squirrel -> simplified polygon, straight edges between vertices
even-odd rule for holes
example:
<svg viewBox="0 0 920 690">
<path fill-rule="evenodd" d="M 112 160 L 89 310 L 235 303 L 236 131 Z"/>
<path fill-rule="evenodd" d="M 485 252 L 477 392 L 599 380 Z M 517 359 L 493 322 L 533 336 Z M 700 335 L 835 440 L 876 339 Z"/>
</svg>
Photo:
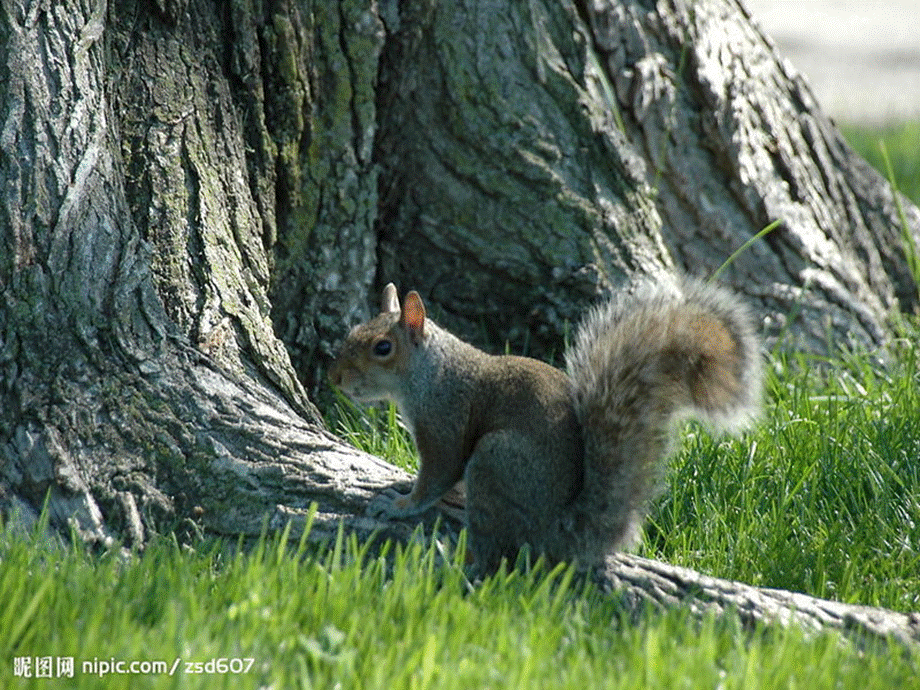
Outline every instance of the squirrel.
<svg viewBox="0 0 920 690">
<path fill-rule="evenodd" d="M 738 430 L 757 415 L 762 388 L 759 344 L 749 310 L 730 292 L 699 280 L 683 279 L 675 287 L 640 281 L 587 312 L 566 354 L 566 372 L 528 357 L 490 355 L 457 338 L 429 319 L 419 293 L 408 292 L 401 307 L 392 282 L 383 289 L 380 315 L 352 329 L 330 371 L 331 382 L 357 403 L 393 400 L 419 451 L 420 467 L 410 495 L 385 496 L 379 512 L 388 517 L 405 517 L 424 512 L 460 481 L 465 481 L 469 547 L 475 567 L 487 573 L 496 570 L 503 559 L 513 560 L 524 545 L 553 562 L 574 561 L 587 568 L 601 564 L 608 553 L 633 545 L 650 501 L 655 495 L 665 459 L 672 449 L 675 422 L 693 417 L 723 430 Z"/>
</svg>

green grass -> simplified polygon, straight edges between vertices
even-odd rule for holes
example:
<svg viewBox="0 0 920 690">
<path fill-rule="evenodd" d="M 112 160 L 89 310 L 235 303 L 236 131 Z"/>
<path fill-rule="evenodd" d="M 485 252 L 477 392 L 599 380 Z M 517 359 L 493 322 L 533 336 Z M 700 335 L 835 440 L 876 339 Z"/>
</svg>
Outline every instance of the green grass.
<svg viewBox="0 0 920 690">
<path fill-rule="evenodd" d="M 140 555 L 94 554 L 0 529 L 0 687 L 69 688 L 149 687 L 394 688 L 920 688 L 920 661 L 896 646 L 859 649 L 832 633 L 808 636 L 798 629 L 746 629 L 734 618 L 696 620 L 685 611 L 649 612 L 626 621 L 615 600 L 581 584 L 566 570 L 502 573 L 469 590 L 463 572 L 463 545 L 445 560 L 435 549 L 415 544 L 374 553 L 348 537 L 323 547 L 270 535 L 250 549 L 215 540 L 182 547 L 166 536 L 156 540 Z M 668 490 L 653 508 L 642 553 L 722 577 L 904 611 L 920 611 L 920 332 L 907 332 L 895 362 L 882 366 L 874 356 L 845 354 L 830 362 L 788 357 L 771 361 L 766 410 L 760 425 L 740 439 L 716 439 L 692 425 L 669 471 Z M 405 466 L 413 466 L 411 445 L 391 412 L 361 415 L 342 407 L 337 422 L 350 439 Z M 910 197 L 919 188 L 916 129 L 903 140 L 887 140 L 899 185 Z M 74 658 L 74 678 L 26 679 L 14 676 L 16 658 Z M 175 675 L 98 675 L 102 663 L 164 661 L 169 668 L 179 659 Z M 95 673 L 83 673 L 83 662 L 95 662 Z M 222 668 L 249 667 L 239 675 Z"/>
<path fill-rule="evenodd" d="M 615 601 L 572 578 L 568 570 L 501 573 L 469 591 L 463 572 L 463 545 L 445 561 L 438 551 L 416 543 L 377 554 L 347 537 L 324 547 L 270 535 L 248 550 L 216 540 L 184 548 L 164 536 L 139 555 L 93 554 L 0 530 L 0 687 L 70 688 L 123 687 L 129 677 L 83 672 L 83 662 L 180 661 L 175 674 L 130 675 L 132 687 L 551 688 L 775 688 L 920 688 L 920 661 L 893 647 L 857 648 L 833 633 L 809 636 L 796 629 L 746 629 L 734 618 L 695 620 L 685 611 L 649 612 L 627 621 Z M 897 362 L 881 368 L 870 356 L 845 356 L 833 362 L 776 359 L 769 375 L 767 412 L 760 426 L 741 439 L 714 439 L 692 425 L 671 469 L 670 489 L 654 510 L 644 553 L 724 577 L 906 611 L 920 610 L 920 379 L 916 333 L 911 333 Z M 74 678 L 25 680 L 13 676 L 16 657 L 74 657 Z M 396 419 L 384 413 L 361 438 L 383 450 Z M 219 658 L 249 667 L 247 673 L 220 672 Z M 387 450 L 407 455 L 402 440 Z"/>
<path fill-rule="evenodd" d="M 451 562 L 441 563 L 436 551 L 417 544 L 373 557 L 353 540 L 341 540 L 328 550 L 288 543 L 276 536 L 263 539 L 254 550 L 236 553 L 217 542 L 188 551 L 165 538 L 127 561 L 115 554 L 92 557 L 73 549 L 35 545 L 6 533 L 0 543 L 0 591 L 3 595 L 0 683 L 4 687 L 131 687 L 422 688 L 673 688 L 677 687 L 766 688 L 802 686 L 845 688 L 911 687 L 919 670 L 915 661 L 884 647 L 861 652 L 831 633 L 807 637 L 799 630 L 744 630 L 735 619 L 694 621 L 684 612 L 648 613 L 635 622 L 623 619 L 614 600 L 573 582 L 570 570 L 501 573 L 468 592 L 461 567 L 462 548 Z M 13 677 L 15 657 L 74 657 L 74 678 L 27 680 Z M 177 673 L 122 676 L 83 672 L 83 662 L 162 661 L 170 668 L 178 658 Z M 238 659 L 248 672 L 189 673 L 186 662 L 203 671 L 213 659 Z"/>
<path fill-rule="evenodd" d="M 882 128 L 842 127 L 842 132 L 853 148 L 890 182 L 893 188 L 899 191 L 915 205 L 920 205 L 920 121 L 903 123 Z M 916 288 L 920 293 L 920 248 L 910 231 L 903 203 L 900 198 L 896 197 L 902 248 Z"/>
<path fill-rule="evenodd" d="M 645 546 L 647 555 L 752 584 L 807 592 L 822 597 L 907 611 L 920 611 L 920 380 L 916 349 L 910 348 L 899 365 L 888 371 L 872 365 L 870 357 L 849 357 L 835 364 L 779 361 L 768 376 L 769 402 L 767 416 L 755 431 L 742 439 L 714 439 L 698 429 L 692 429 L 684 450 L 671 465 L 670 490 L 656 508 Z"/>
<path fill-rule="evenodd" d="M 916 205 L 920 205 L 920 121 L 897 124 L 881 128 L 870 127 L 842 126 L 841 131 L 851 146 L 887 179 L 891 180 L 883 151 L 882 144 L 887 151 L 891 161 L 894 181 L 898 189 Z"/>
</svg>

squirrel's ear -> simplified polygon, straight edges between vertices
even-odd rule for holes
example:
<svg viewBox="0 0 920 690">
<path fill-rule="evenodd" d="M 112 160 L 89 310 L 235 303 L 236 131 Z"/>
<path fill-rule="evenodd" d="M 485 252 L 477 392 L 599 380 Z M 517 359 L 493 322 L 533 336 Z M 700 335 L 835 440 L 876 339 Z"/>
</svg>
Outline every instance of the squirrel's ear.
<svg viewBox="0 0 920 690">
<path fill-rule="evenodd" d="M 407 327 L 419 338 L 424 335 L 424 327 L 426 314 L 422 300 L 418 292 L 412 291 L 405 295 L 400 322 Z"/>
<path fill-rule="evenodd" d="M 383 289 L 381 299 L 381 313 L 385 313 L 400 312 L 400 307 L 396 287 L 391 281 Z"/>
</svg>

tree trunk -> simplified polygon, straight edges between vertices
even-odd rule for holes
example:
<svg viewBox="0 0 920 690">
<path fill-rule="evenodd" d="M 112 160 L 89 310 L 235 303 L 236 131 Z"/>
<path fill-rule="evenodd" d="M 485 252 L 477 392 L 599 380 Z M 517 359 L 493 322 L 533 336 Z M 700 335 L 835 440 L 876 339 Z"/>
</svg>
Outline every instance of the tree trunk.
<svg viewBox="0 0 920 690">
<path fill-rule="evenodd" d="M 867 343 L 884 341 L 890 307 L 916 308 L 889 187 L 852 154 L 812 100 L 807 85 L 782 62 L 739 5 L 728 0 L 608 3 L 534 0 L 527 3 L 346 0 L 256 3 L 197 0 L 72 0 L 65 2 L 2 0 L 0 10 L 0 504 L 5 515 L 32 521 L 46 502 L 52 525 L 90 543 L 143 545 L 152 532 L 181 530 L 250 535 L 294 521 L 296 535 L 313 500 L 319 504 L 313 535 L 329 535 L 343 519 L 348 529 L 406 538 L 410 525 L 365 519 L 363 509 L 378 489 L 407 477 L 384 462 L 348 448 L 327 432 L 295 371 L 313 394 L 321 390 L 319 373 L 335 342 L 364 314 L 372 283 L 391 279 L 421 290 L 443 311 L 445 325 L 536 353 L 560 352 L 564 329 L 596 296 L 630 274 L 677 270 L 708 274 L 755 232 L 774 219 L 783 226 L 736 260 L 724 276 L 762 311 L 768 337 L 788 333 L 810 348 L 823 347 L 827 332 Z M 908 231 L 920 240 L 920 214 L 910 206 Z"/>
<path fill-rule="evenodd" d="M 407 15 L 385 46 L 381 81 L 385 97 L 378 146 L 385 188 L 379 274 L 420 290 L 443 308 L 445 325 L 472 338 L 486 332 L 490 340 L 545 355 L 559 350 L 562 333 L 592 299 L 633 274 L 676 270 L 707 276 L 757 232 L 775 220 L 783 224 L 737 258 L 722 279 L 749 298 L 762 314 L 769 346 L 784 334 L 813 351 L 830 347 L 828 340 L 874 345 L 885 340 L 889 313 L 899 299 L 905 311 L 917 308 L 917 288 L 905 262 L 897 209 L 889 186 L 851 151 L 815 102 L 805 81 L 782 61 L 739 2 L 720 0 L 608 1 L 489 3 L 461 0 L 454 3 L 413 3 L 418 15 Z M 920 237 L 920 213 L 908 204 L 908 218 L 915 243 Z"/>
<path fill-rule="evenodd" d="M 145 2 L 32 3 L 3 1 L 2 224 L 0 343 L 3 466 L 0 499 L 26 517 L 40 510 L 46 498 L 53 526 L 74 529 L 86 541 L 143 544 L 150 532 L 185 526 L 231 534 L 259 532 L 266 515 L 294 515 L 319 500 L 321 525 L 360 511 L 369 493 L 359 486 L 401 476 L 374 459 L 357 454 L 326 432 L 271 324 L 272 290 L 296 279 L 322 287 L 322 315 L 315 297 L 299 301 L 318 329 L 342 324 L 371 279 L 375 183 L 369 159 L 374 112 L 372 84 L 383 33 L 369 2 L 265 7 L 264 17 L 242 3 L 164 2 L 152 13 Z M 362 477 L 345 487 L 339 468 L 362 462 Z M 333 229 L 356 250 L 330 257 Z"/>
</svg>

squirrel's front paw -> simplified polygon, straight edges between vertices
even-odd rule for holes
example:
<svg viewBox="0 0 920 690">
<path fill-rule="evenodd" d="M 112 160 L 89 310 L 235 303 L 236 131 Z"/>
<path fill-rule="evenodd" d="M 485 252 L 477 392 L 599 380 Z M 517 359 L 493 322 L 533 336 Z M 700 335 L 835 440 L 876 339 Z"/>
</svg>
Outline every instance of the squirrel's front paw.
<svg viewBox="0 0 920 690">
<path fill-rule="evenodd" d="M 409 516 L 418 512 L 415 506 L 410 499 L 410 495 L 405 495 L 392 488 L 389 488 L 384 490 L 372 499 L 367 509 L 367 514 L 373 517 L 385 519 L 390 518 L 400 518 Z"/>
</svg>

